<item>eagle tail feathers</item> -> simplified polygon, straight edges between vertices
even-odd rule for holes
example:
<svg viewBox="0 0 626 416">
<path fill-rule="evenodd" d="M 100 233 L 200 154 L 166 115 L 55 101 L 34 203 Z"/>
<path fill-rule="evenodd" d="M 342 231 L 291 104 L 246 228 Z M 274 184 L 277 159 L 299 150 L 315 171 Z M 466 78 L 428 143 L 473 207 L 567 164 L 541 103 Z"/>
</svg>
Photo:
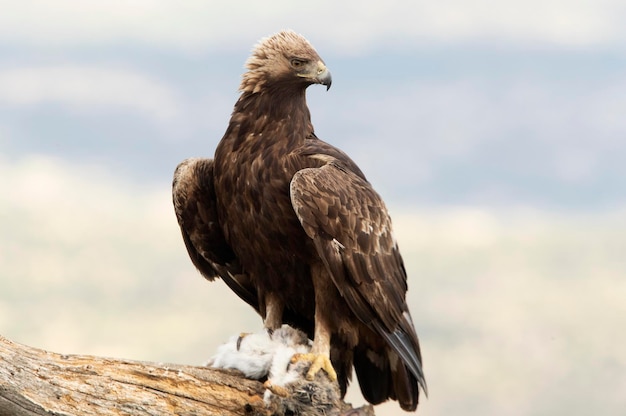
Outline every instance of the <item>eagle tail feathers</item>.
<svg viewBox="0 0 626 416">
<path fill-rule="evenodd" d="M 354 354 L 354 366 L 355 372 L 359 381 L 359 385 L 364 398 L 370 403 L 377 404 L 384 402 L 389 398 L 393 398 L 389 391 L 390 382 L 389 377 L 389 365 L 387 360 L 381 361 L 378 359 L 379 354 L 372 350 L 361 348 L 356 348 Z"/>
<path fill-rule="evenodd" d="M 392 348 L 388 347 L 381 353 L 368 348 L 356 348 L 354 355 L 354 366 L 363 397 L 369 402 L 375 405 L 390 399 L 397 400 L 403 410 L 408 411 L 416 411 L 419 399 L 419 388 L 417 379 Z"/>
<path fill-rule="evenodd" d="M 373 323 L 377 330 L 383 337 L 397 354 L 415 379 L 426 395 L 428 397 L 428 391 L 422 367 L 420 348 L 419 343 L 410 323 L 410 317 L 405 316 L 406 320 L 402 322 L 398 328 L 392 332 L 390 332 L 374 321 Z"/>
</svg>

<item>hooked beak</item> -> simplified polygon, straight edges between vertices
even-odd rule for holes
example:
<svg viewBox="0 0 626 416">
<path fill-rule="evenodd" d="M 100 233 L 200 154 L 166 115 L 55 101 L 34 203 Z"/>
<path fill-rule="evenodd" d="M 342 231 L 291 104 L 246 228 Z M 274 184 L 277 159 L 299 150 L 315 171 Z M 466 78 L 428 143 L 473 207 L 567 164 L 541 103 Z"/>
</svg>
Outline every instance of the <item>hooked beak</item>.
<svg viewBox="0 0 626 416">
<path fill-rule="evenodd" d="M 332 82 L 332 78 L 330 72 L 325 65 L 321 60 L 320 60 L 315 63 L 310 63 L 304 71 L 298 73 L 297 76 L 304 78 L 310 83 L 325 85 L 327 87 L 327 91 L 330 87 Z"/>
<path fill-rule="evenodd" d="M 317 70 L 317 74 L 315 78 L 316 82 L 327 87 L 327 90 L 329 90 L 331 86 L 332 82 L 332 77 L 330 72 L 324 64 L 320 61 L 318 61 Z"/>
</svg>

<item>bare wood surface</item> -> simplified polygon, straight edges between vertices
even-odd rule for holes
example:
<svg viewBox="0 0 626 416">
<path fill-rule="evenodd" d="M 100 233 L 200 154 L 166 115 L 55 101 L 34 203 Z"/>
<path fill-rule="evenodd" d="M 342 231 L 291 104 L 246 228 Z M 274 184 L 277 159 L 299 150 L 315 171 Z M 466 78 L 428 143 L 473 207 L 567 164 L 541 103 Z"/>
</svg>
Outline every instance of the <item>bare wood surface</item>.
<svg viewBox="0 0 626 416">
<path fill-rule="evenodd" d="M 0 416 L 61 415 L 65 416 L 118 415 L 136 416 L 151 415 L 281 415 L 288 408 L 274 401 L 268 407 L 263 400 L 264 388 L 262 383 L 244 378 L 235 371 L 218 370 L 205 367 L 174 365 L 115 359 L 82 355 L 62 355 L 19 344 L 0 336 Z M 341 401 L 331 413 L 357 415 L 374 415 L 370 406 L 354 410 Z M 300 403 L 301 414 L 318 414 L 315 408 L 303 409 Z"/>
</svg>

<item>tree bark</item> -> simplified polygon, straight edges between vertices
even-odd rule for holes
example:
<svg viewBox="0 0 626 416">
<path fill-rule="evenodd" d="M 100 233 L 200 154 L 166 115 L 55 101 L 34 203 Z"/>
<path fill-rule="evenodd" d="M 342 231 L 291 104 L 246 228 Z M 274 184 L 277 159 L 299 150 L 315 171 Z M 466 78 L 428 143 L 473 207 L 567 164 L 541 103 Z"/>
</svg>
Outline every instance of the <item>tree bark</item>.
<svg viewBox="0 0 626 416">
<path fill-rule="evenodd" d="M 61 415 L 65 416 L 120 415 L 134 416 L 145 415 L 226 415 L 282 415 L 286 407 L 273 402 L 268 405 L 263 400 L 265 389 L 261 382 L 244 378 L 237 371 L 219 370 L 206 367 L 175 365 L 124 360 L 82 355 L 62 355 L 15 343 L 0 335 L 0 416 Z M 331 413 L 374 414 L 371 406 L 354 410 L 341 401 Z M 298 413 L 314 415 L 318 413 L 315 408 Z"/>
</svg>

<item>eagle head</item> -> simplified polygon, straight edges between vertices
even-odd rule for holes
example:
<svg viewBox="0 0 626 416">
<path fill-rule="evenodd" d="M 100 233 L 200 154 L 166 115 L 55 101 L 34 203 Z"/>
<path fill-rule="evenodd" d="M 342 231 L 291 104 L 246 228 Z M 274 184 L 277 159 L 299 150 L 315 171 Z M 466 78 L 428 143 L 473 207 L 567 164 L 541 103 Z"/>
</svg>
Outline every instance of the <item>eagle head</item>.
<svg viewBox="0 0 626 416">
<path fill-rule="evenodd" d="M 273 87 L 304 89 L 312 84 L 322 84 L 330 88 L 332 80 L 330 72 L 311 44 L 302 36 L 290 30 L 285 30 L 261 40 L 254 48 L 252 54 L 246 63 L 247 72 L 243 74 L 240 91 L 257 93 Z"/>
</svg>

